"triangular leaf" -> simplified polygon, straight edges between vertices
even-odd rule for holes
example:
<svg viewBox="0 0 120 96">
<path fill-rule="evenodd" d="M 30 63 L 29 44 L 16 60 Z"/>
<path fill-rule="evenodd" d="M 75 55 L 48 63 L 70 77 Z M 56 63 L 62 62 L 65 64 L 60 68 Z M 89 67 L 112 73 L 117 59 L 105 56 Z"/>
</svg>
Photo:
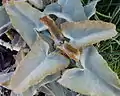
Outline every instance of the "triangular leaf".
<svg viewBox="0 0 120 96">
<path fill-rule="evenodd" d="M 96 10 L 96 8 L 95 8 L 97 4 L 97 2 L 101 1 L 99 0 L 95 0 L 91 2 L 84 6 L 84 10 L 87 17 L 89 18 L 93 15 L 95 14 Z"/>
<path fill-rule="evenodd" d="M 58 82 L 64 86 L 65 87 L 69 88 L 74 91 L 77 92 L 81 93 L 82 94 L 93 96 L 120 96 L 118 95 L 114 95 L 117 94 L 120 92 L 120 91 L 116 90 L 116 92 L 114 93 L 115 90 L 111 90 L 115 88 L 113 88 L 107 84 L 102 80 L 98 79 L 98 77 L 88 70 L 87 69 L 83 70 L 78 68 L 72 68 L 74 69 L 70 69 L 66 71 L 62 77 L 63 78 L 58 81 Z"/>
<path fill-rule="evenodd" d="M 44 15 L 39 11 L 28 4 L 26 2 L 22 1 L 17 1 L 13 3 L 15 4 L 14 5 L 10 5 L 9 3 L 4 5 L 6 10 L 7 10 L 8 15 L 9 14 L 11 22 L 12 22 L 12 24 L 15 28 L 20 34 L 22 37 L 31 48 L 32 45 L 35 41 L 37 36 L 35 32 L 34 33 L 34 28 L 39 28 L 39 29 L 44 27 L 44 25 L 43 24 L 39 22 L 40 17 Z"/>
<path fill-rule="evenodd" d="M 46 85 L 46 87 L 50 89 L 48 90 L 51 90 L 54 94 L 56 96 L 76 96 L 75 92 L 73 92 L 62 86 L 58 83 L 57 82 L 53 82 Z M 52 93 L 51 95 L 53 96 Z"/>
<path fill-rule="evenodd" d="M 82 46 L 86 46 L 96 43 L 100 42 L 101 40 L 105 40 L 113 37 L 117 34 L 115 25 L 110 23 L 108 23 L 101 21 L 95 21 L 85 20 L 87 21 L 75 22 L 67 22 L 62 24 L 61 27 L 62 31 L 64 35 L 65 36 L 71 39 L 70 43 L 74 46 L 76 46 L 78 48 Z"/>
<path fill-rule="evenodd" d="M 44 85 L 55 81 L 60 78 L 61 75 L 60 72 L 58 72 L 52 75 L 48 75 L 47 77 L 44 77 L 46 78 L 39 83 L 40 84 L 34 85 L 38 87 L 39 87 Z"/>
<path fill-rule="evenodd" d="M 47 43 L 42 40 L 40 40 L 38 39 L 34 44 L 32 47 L 31 51 L 29 52 L 23 60 L 21 60 L 20 64 L 17 68 L 14 75 L 16 75 L 11 78 L 13 78 L 11 82 L 12 86 L 14 83 L 14 86 L 18 86 L 19 83 L 20 85 L 20 82 L 24 79 L 22 78 L 27 78 L 25 77 L 41 63 L 39 62 L 42 62 L 45 58 L 45 57 L 47 54 L 49 47 Z M 21 77 L 19 78 L 15 76 L 17 76 Z"/>
<path fill-rule="evenodd" d="M 65 14 L 71 17 L 73 21 L 82 21 L 87 19 L 86 15 L 85 15 L 83 6 L 80 0 L 65 0 L 64 5 L 63 6 L 61 5 L 63 8 L 63 12 L 62 10 L 63 14 Z"/>
<path fill-rule="evenodd" d="M 40 23 L 39 19 L 45 15 L 40 11 L 34 8 L 29 4 L 26 2 L 23 1 L 19 2 L 21 1 L 16 1 L 14 4 L 15 8 L 16 7 L 19 12 L 22 12 L 20 13 L 25 15 L 23 16 L 25 16 L 35 23 L 36 27 L 39 27 L 37 28 L 44 26 L 42 25 L 44 24 Z"/>
<path fill-rule="evenodd" d="M 58 14 L 56 13 L 60 14 L 58 13 L 62 11 L 62 7 L 57 3 L 53 3 L 47 6 L 46 7 L 44 11 L 46 14 L 52 14 L 50 13 L 54 14 Z"/>
<path fill-rule="evenodd" d="M 44 12 L 47 14 L 53 14 L 59 17 L 67 20 L 68 21 L 82 21 L 87 19 L 86 15 L 85 17 L 84 9 L 80 0 L 73 0 L 75 1 L 71 0 L 64 0 L 64 4 L 63 2 L 62 4 L 63 1 L 59 0 L 58 1 L 58 3 L 51 4 L 47 6 Z"/>
<path fill-rule="evenodd" d="M 10 26 L 11 28 L 11 25 L 9 17 L 7 14 L 7 12 L 6 12 L 4 7 L 2 6 L 0 6 L 0 36 L 6 32 L 6 30 L 7 32 Z"/>
<path fill-rule="evenodd" d="M 65 72 L 60 80 L 57 81 L 65 87 L 70 88 L 70 89 L 76 91 L 74 92 L 78 92 L 82 94 L 94 96 L 119 96 L 120 92 L 120 81 L 117 76 L 106 64 L 105 60 L 98 54 L 97 50 L 93 47 L 87 47 L 87 48 L 83 50 L 83 54 L 81 56 L 81 63 L 84 67 L 84 69 L 76 68 L 70 69 L 66 71 Z"/>
<path fill-rule="evenodd" d="M 43 85 L 40 89 L 39 87 L 39 91 L 45 93 L 45 95 L 50 95 L 54 96 L 54 94 L 48 87 L 44 86 Z"/>
<path fill-rule="evenodd" d="M 4 7 L 2 6 L 0 6 L 0 27 L 1 27 L 9 22 L 10 22 L 9 16 L 7 14 Z"/>
<path fill-rule="evenodd" d="M 10 79 L 13 74 L 13 72 L 7 73 L 0 72 L 0 85 L 1 85 L 10 80 Z"/>
<path fill-rule="evenodd" d="M 81 54 L 81 60 L 80 58 L 81 62 L 81 63 L 84 67 L 85 68 L 89 69 L 91 71 L 96 74 L 101 78 L 111 85 L 115 87 L 115 86 L 120 87 L 120 80 L 118 78 L 116 73 L 115 73 L 109 68 L 107 63 L 103 58 L 97 51 L 94 47 L 89 47 L 83 50 L 83 54 Z M 95 62 L 96 61 L 98 62 Z"/>
<path fill-rule="evenodd" d="M 33 47 L 26 57 L 22 60 L 20 66 L 18 66 L 13 77 L 12 77 L 10 85 L 10 88 L 17 92 L 22 92 L 29 88 L 31 86 L 36 84 L 40 82 L 46 77 L 49 75 L 51 75 L 67 67 L 69 63 L 69 60 L 62 55 L 58 54 L 60 53 L 54 53 L 56 52 L 51 53 L 48 55 L 47 56 L 48 50 L 48 44 L 47 44 L 42 40 L 38 40 L 33 46 Z"/>
<path fill-rule="evenodd" d="M 44 7 L 43 0 L 27 0 L 36 7 L 40 9 L 43 9 Z"/>
</svg>

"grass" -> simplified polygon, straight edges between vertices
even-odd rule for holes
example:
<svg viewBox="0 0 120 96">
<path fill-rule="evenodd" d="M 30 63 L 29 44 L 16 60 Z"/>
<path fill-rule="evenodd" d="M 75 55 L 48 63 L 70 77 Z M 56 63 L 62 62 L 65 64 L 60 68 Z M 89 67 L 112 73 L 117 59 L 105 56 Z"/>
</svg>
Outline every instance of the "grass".
<svg viewBox="0 0 120 96">
<path fill-rule="evenodd" d="M 115 24 L 116 25 L 116 29 L 118 32 L 117 36 L 116 36 L 113 38 L 106 41 L 103 41 L 98 44 L 97 45 L 98 50 L 99 52 L 108 63 L 108 64 L 111 68 L 112 70 L 118 74 L 118 75 L 120 79 L 120 1 L 118 0 L 101 0 L 97 5 L 96 10 L 96 14 L 91 18 L 93 19 L 102 20 L 106 22 L 110 22 Z"/>
</svg>

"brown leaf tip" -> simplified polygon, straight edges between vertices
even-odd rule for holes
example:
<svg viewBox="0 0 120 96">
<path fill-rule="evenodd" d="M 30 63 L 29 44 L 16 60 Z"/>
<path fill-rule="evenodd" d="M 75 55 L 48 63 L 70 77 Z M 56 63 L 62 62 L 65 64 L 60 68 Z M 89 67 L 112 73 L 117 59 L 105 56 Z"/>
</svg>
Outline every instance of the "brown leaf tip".
<svg viewBox="0 0 120 96">
<path fill-rule="evenodd" d="M 46 26 L 50 26 L 53 22 L 53 21 L 49 16 L 45 16 L 42 18 L 40 18 L 40 22 L 44 23 Z"/>
</svg>

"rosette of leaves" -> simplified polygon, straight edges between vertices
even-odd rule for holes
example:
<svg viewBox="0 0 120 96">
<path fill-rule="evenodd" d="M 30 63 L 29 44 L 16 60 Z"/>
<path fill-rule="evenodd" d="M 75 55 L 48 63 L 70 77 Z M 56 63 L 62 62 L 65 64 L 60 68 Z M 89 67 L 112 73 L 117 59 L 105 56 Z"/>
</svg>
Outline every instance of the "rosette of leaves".
<svg viewBox="0 0 120 96">
<path fill-rule="evenodd" d="M 49 5 L 45 8 L 43 12 L 33 7 L 28 3 L 23 0 L 18 1 L 10 0 L 12 1 L 4 2 L 4 6 L 10 18 L 11 22 L 13 26 L 19 33 L 28 45 L 31 50 L 19 63 L 14 73 L 11 78 L 5 86 L 17 93 L 23 93 L 23 95 L 28 96 L 32 95 L 33 90 L 39 87 L 41 88 L 40 90 L 48 95 L 57 96 L 67 96 L 76 96 L 78 93 L 87 95 L 96 96 L 119 96 L 120 92 L 120 83 L 118 78 L 116 74 L 108 67 L 106 62 L 92 45 L 101 41 L 114 37 L 117 33 L 115 29 L 115 25 L 101 21 L 95 21 L 87 20 L 95 13 L 95 6 L 98 1 L 92 1 L 87 5 L 83 7 L 82 3 L 78 0 L 63 0 L 59 0 L 55 3 Z M 49 14 L 53 14 L 60 18 L 65 19 L 65 23 L 58 27 L 53 19 L 48 16 Z M 75 60 L 74 64 L 76 68 L 69 69 L 71 59 Z M 75 64 L 78 63 L 81 62 L 82 69 Z M 48 50 L 53 46 L 56 48 L 51 51 Z M 46 35 L 46 33 L 50 33 L 50 36 Z M 48 29 L 46 32 L 42 30 Z M 63 75 L 59 73 L 62 71 Z M 42 31 L 38 33 L 36 31 Z M 66 89 L 69 88 L 70 90 Z"/>
</svg>

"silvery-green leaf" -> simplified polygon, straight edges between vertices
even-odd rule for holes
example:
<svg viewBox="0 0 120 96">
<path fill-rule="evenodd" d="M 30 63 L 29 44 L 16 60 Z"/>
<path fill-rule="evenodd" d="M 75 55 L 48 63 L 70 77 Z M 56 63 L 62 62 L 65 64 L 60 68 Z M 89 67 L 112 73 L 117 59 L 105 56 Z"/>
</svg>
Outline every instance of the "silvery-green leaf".
<svg viewBox="0 0 120 96">
<path fill-rule="evenodd" d="M 22 60 L 21 61 L 15 72 L 14 76 L 12 77 L 13 79 L 11 81 L 11 87 L 15 87 L 19 85 L 21 81 L 25 79 L 24 78 L 30 74 L 30 72 L 36 69 L 36 67 L 38 67 L 40 63 L 44 60 L 48 52 L 49 47 L 47 43 L 42 40 L 38 39 L 33 45 L 30 52 L 26 55 L 26 57 Z"/>
<path fill-rule="evenodd" d="M 12 45 L 12 47 L 16 46 L 14 47 L 20 47 L 20 48 L 24 46 L 26 44 L 20 35 L 16 34 L 15 33 L 13 40 L 11 41 Z"/>
<path fill-rule="evenodd" d="M 36 34 L 33 29 L 35 26 L 35 24 L 27 18 L 24 16 L 19 12 L 17 11 L 19 10 L 16 10 L 15 15 L 11 14 L 13 15 L 10 15 L 10 19 L 12 23 L 12 25 L 13 25 L 16 30 L 17 28 L 17 30 L 22 37 L 29 46 L 31 47 L 34 42 L 35 42 L 36 38 Z M 9 10 L 10 12 L 10 7 Z M 19 14 L 16 13 L 18 12 Z M 14 9 L 16 9 L 15 7 Z"/>
<path fill-rule="evenodd" d="M 70 69 L 66 71 L 62 77 L 63 78 L 58 81 L 58 82 L 63 85 L 63 86 L 68 88 L 76 92 L 78 92 L 82 94 L 93 96 L 116 96 L 112 90 L 112 88 L 106 84 L 95 75 L 93 73 L 86 69 L 84 70 L 77 68 L 72 68 L 74 69 Z"/>
<path fill-rule="evenodd" d="M 47 6 L 44 12 L 47 14 L 53 14 L 59 17 L 67 20 L 68 21 L 82 21 L 87 19 L 87 18 L 84 12 L 84 9 L 80 0 L 73 0 L 75 1 L 71 0 L 64 0 L 64 4 L 62 3 L 63 1 L 58 1 L 58 3 L 55 3 Z"/>
<path fill-rule="evenodd" d="M 37 93 L 37 89 L 38 91 L 42 91 L 43 92 L 44 91 L 45 92 L 45 90 L 44 89 L 40 89 L 43 88 L 42 86 L 44 86 L 45 84 L 53 82 L 53 81 L 58 80 L 58 78 L 60 78 L 60 72 L 56 73 L 52 75 L 50 75 L 44 78 L 46 78 L 39 83 L 30 87 L 30 88 L 27 89 L 25 92 L 23 92 L 23 96 L 25 95 L 26 96 L 25 94 L 36 94 Z M 29 96 L 29 95 L 26 95 Z M 43 91 L 42 90 L 43 90 Z M 49 92 L 48 92 L 49 93 Z"/>
<path fill-rule="evenodd" d="M 51 90 L 54 94 L 55 95 L 50 94 L 53 96 L 75 96 L 77 95 L 73 92 L 72 94 L 72 91 L 71 91 L 57 83 L 58 82 L 52 82 L 46 85 L 46 87 L 50 89 L 48 90 Z"/>
<path fill-rule="evenodd" d="M 0 6 L 0 35 L 4 34 L 9 28 L 11 24 L 10 21 L 9 17 L 6 12 L 4 7 L 2 6 Z"/>
<path fill-rule="evenodd" d="M 59 71 L 58 73 L 56 73 L 52 75 L 48 75 L 48 76 L 43 79 L 45 80 L 43 80 L 38 84 L 34 86 L 38 87 L 42 86 L 48 83 L 50 83 L 57 80 L 58 79 L 59 79 L 61 74 L 60 73 Z"/>
<path fill-rule="evenodd" d="M 82 53 L 81 57 L 80 61 L 81 59 L 81 65 L 82 63 L 83 67 L 88 69 L 94 73 L 95 73 L 101 78 L 106 81 L 107 81 L 107 83 L 113 86 L 115 86 L 120 87 L 120 80 L 118 78 L 116 73 L 115 73 L 109 68 L 107 63 L 103 58 L 97 51 L 94 47 L 89 47 L 83 50 L 83 55 Z M 98 62 L 95 62 L 96 61 Z"/>
<path fill-rule="evenodd" d="M 65 0 L 63 7 L 62 5 L 61 5 L 63 9 L 62 10 L 63 14 L 65 14 L 71 17 L 73 21 L 82 21 L 87 19 L 86 15 L 85 15 L 83 6 L 80 0 Z"/>
<path fill-rule="evenodd" d="M 61 5 L 60 5 L 57 3 L 53 3 L 47 6 L 46 7 L 44 11 L 44 12 L 46 15 L 53 14 L 60 18 L 63 18 L 67 20 L 68 21 L 73 21 L 71 17 L 62 13 L 62 10 Z"/>
<path fill-rule="evenodd" d="M 49 75 L 55 74 L 55 73 L 60 71 L 61 70 L 65 68 L 69 65 L 69 60 L 62 55 L 58 54 L 60 53 L 54 53 L 56 52 L 51 53 L 48 55 L 47 55 L 49 47 L 48 48 L 48 44 L 42 40 L 35 42 L 35 45 L 34 43 L 33 47 L 26 57 L 19 63 L 21 63 L 17 68 L 14 75 L 13 76 L 11 80 L 10 86 L 8 86 L 16 92 L 20 93 L 24 91 L 30 87 L 31 86 L 37 84 L 43 80 L 43 79 Z"/>
<path fill-rule="evenodd" d="M 10 96 L 23 96 L 22 92 L 21 94 L 14 93 L 12 90 Z"/>
<path fill-rule="evenodd" d="M 12 91 L 10 95 L 11 96 L 33 96 L 32 92 L 33 91 L 28 89 L 26 92 L 22 93 L 18 94 L 20 93 L 16 93 Z"/>
<path fill-rule="evenodd" d="M 108 23 L 101 21 L 95 21 L 85 20 L 87 21 L 75 22 L 66 22 L 61 25 L 61 28 L 64 35 L 65 36 L 71 39 L 70 43 L 74 46 L 78 47 L 90 45 L 101 41 L 104 40 L 114 37 L 117 34 L 115 25 L 110 23 Z"/>
<path fill-rule="evenodd" d="M 8 24 L 3 25 L 0 29 L 0 36 L 1 36 L 5 33 L 9 31 L 10 28 L 11 30 L 12 26 L 11 22 L 6 23 Z"/>
<path fill-rule="evenodd" d="M 52 3 L 58 1 L 56 0 L 28 0 L 29 2 L 30 3 L 39 9 L 43 9 L 48 5 Z"/>
<path fill-rule="evenodd" d="M 0 84 L 4 83 L 10 80 L 10 79 L 13 74 L 13 72 L 7 73 L 0 72 Z"/>
<path fill-rule="evenodd" d="M 33 96 L 34 95 L 34 91 L 37 90 L 33 87 L 28 88 L 25 92 L 22 93 L 23 96 Z"/>
<path fill-rule="evenodd" d="M 49 44 L 49 52 L 53 52 L 55 50 L 54 46 L 54 42 L 51 38 L 51 36 L 49 32 L 47 31 L 43 31 L 39 33 L 38 31 L 37 34 L 45 41 Z"/>
<path fill-rule="evenodd" d="M 66 3 L 64 2 L 69 0 L 58 0 L 58 4 L 62 5 L 62 6 Z"/>
<path fill-rule="evenodd" d="M 119 96 L 120 92 L 120 81 L 115 73 L 108 67 L 106 62 L 102 57 L 97 51 L 95 48 L 90 46 L 83 50 L 83 52 L 81 56 L 81 63 L 84 67 L 84 69 L 76 68 L 70 69 L 66 71 L 65 72 L 60 80 L 57 81 L 65 87 L 69 88 L 74 91 L 82 94 L 94 96 Z"/>
<path fill-rule="evenodd" d="M 16 93 L 12 91 L 11 92 L 10 96 L 33 96 L 33 91 L 30 87 L 28 90 L 24 92 L 19 94 L 20 93 Z"/>
<path fill-rule="evenodd" d="M 36 7 L 40 9 L 43 9 L 44 7 L 43 0 L 27 0 Z"/>
<path fill-rule="evenodd" d="M 54 13 L 54 14 L 58 12 L 61 12 L 62 10 L 61 6 L 57 3 L 53 3 L 51 4 L 46 6 L 45 10 L 43 11 L 48 14 L 50 13 Z"/>
<path fill-rule="evenodd" d="M 57 17 L 59 14 L 61 17 L 60 13 L 61 14 L 60 12 L 62 12 L 62 10 L 61 6 L 57 3 L 53 3 L 51 4 L 46 6 L 45 10 L 44 11 L 45 14 L 52 14 L 56 15 L 57 13 Z"/>
<path fill-rule="evenodd" d="M 56 21 L 55 21 L 57 26 L 60 27 L 61 24 L 65 22 L 66 22 L 66 20 L 61 18 L 57 18 Z"/>
<path fill-rule="evenodd" d="M 54 96 L 54 94 L 49 88 L 45 86 L 41 86 L 41 88 L 39 88 L 39 91 L 45 93 L 46 95 L 50 95 Z"/>
<path fill-rule="evenodd" d="M 16 1 L 14 4 L 16 5 L 13 5 L 17 8 L 19 12 L 20 12 L 25 16 L 35 23 L 36 27 L 38 27 L 38 28 L 43 26 L 43 25 L 39 20 L 40 18 L 44 16 L 44 14 L 38 10 L 34 8 L 29 4 L 26 2 L 22 1 L 20 2 Z"/>
<path fill-rule="evenodd" d="M 89 18 L 93 15 L 95 14 L 96 10 L 96 8 L 95 8 L 97 4 L 97 2 L 101 1 L 99 0 L 95 0 L 91 2 L 84 6 L 84 10 L 87 17 Z"/>
<path fill-rule="evenodd" d="M 34 42 L 35 42 L 37 34 L 36 36 L 36 33 L 34 32 L 34 28 L 40 27 L 44 27 L 43 26 L 39 21 L 39 19 L 42 15 L 42 13 L 36 9 L 35 9 L 31 6 L 25 2 L 23 1 L 16 2 L 18 1 L 16 1 L 14 5 L 11 6 L 10 4 L 6 4 L 4 5 L 6 9 L 8 14 L 9 14 L 11 22 L 12 22 L 12 24 L 15 28 L 20 34 L 22 37 L 27 43 L 30 47 L 31 47 Z"/>
<path fill-rule="evenodd" d="M 7 14 L 4 7 L 2 6 L 0 6 L 0 27 L 1 27 L 9 22 L 10 22 L 9 16 Z"/>
</svg>

